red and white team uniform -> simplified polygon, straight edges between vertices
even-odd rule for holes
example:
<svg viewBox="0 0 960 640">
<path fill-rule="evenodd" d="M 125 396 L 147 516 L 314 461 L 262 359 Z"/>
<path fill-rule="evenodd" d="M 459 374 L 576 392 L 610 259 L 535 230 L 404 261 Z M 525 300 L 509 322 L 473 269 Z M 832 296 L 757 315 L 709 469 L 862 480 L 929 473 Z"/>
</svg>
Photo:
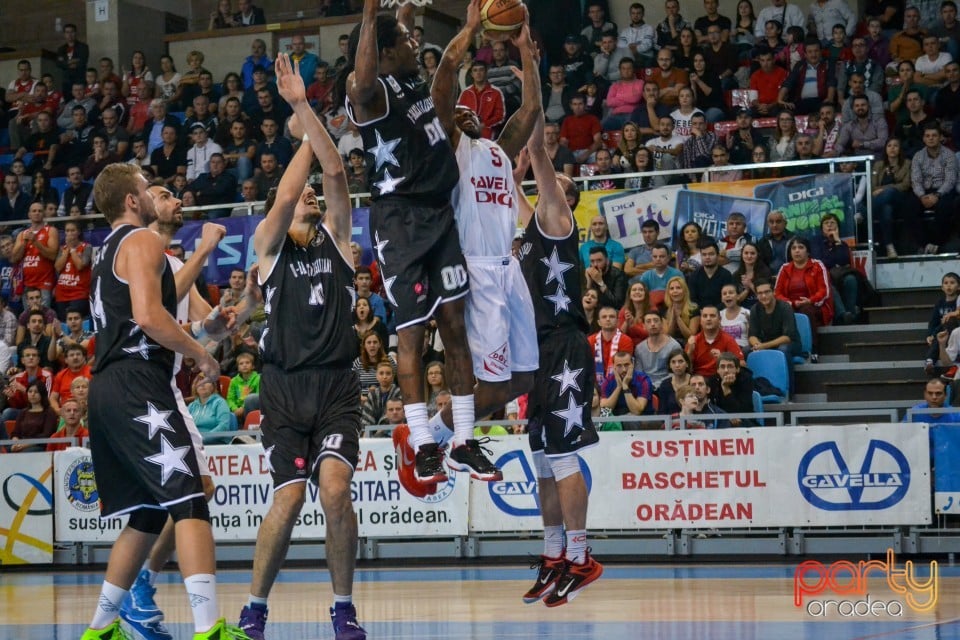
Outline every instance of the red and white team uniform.
<svg viewBox="0 0 960 640">
<path fill-rule="evenodd" d="M 518 262 L 511 251 L 518 221 L 517 196 L 510 159 L 496 143 L 485 138 L 473 139 L 463 133 L 456 150 L 460 177 L 452 199 L 463 254 L 466 260 L 470 281 L 470 288 L 466 301 L 465 318 L 475 377 L 492 383 L 509 380 L 513 372 L 536 371 L 540 362 L 532 301 Z"/>
</svg>

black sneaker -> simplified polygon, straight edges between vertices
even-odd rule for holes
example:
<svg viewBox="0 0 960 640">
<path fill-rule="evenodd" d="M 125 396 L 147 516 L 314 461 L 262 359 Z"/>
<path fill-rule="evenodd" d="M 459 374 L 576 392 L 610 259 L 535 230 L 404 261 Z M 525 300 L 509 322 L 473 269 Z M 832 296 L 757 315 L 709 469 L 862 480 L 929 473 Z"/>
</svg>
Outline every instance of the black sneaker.
<svg viewBox="0 0 960 640">
<path fill-rule="evenodd" d="M 445 482 L 449 479 L 443 466 L 443 460 L 444 456 L 443 451 L 436 443 L 432 443 L 421 446 L 416 453 L 415 466 L 415 474 L 418 481 L 428 483 L 436 483 Z"/>
<path fill-rule="evenodd" d="M 469 472 L 472 478 L 483 481 L 499 481 L 503 479 L 502 473 L 486 456 L 491 452 L 480 446 L 490 440 L 486 438 L 481 441 L 474 439 L 468 439 L 465 444 L 454 447 L 447 459 L 447 466 L 451 469 L 462 472 Z"/>
</svg>

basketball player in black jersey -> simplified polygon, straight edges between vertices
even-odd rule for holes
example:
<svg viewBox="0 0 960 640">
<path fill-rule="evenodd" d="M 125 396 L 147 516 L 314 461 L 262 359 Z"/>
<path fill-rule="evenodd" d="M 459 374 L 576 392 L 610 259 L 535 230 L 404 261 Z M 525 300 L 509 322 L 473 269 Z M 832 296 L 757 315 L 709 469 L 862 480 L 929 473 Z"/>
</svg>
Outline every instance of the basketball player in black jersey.
<svg viewBox="0 0 960 640">
<path fill-rule="evenodd" d="M 354 271 L 351 250 L 352 210 L 344 168 L 336 147 L 308 104 L 302 79 L 286 54 L 280 54 L 275 64 L 278 90 L 295 112 L 288 124 L 292 134 L 305 140 L 284 173 L 275 194 L 267 197 L 267 215 L 253 234 L 268 318 L 261 344 L 264 365 L 260 398 L 263 412 L 262 440 L 274 485 L 273 504 L 258 530 L 249 603 L 241 611 L 240 626 L 254 640 L 263 640 L 267 611 L 267 598 L 287 552 L 292 531 L 305 500 L 306 481 L 317 483 L 326 524 L 326 554 L 335 600 L 330 610 L 337 640 L 364 640 L 367 635 L 357 622 L 351 594 L 357 543 L 357 522 L 351 499 L 351 479 L 359 457 L 360 411 L 358 398 L 359 380 L 350 365 L 356 356 L 352 325 Z M 322 215 L 314 189 L 306 183 L 314 154 L 322 166 L 326 214 Z"/>
<path fill-rule="evenodd" d="M 549 607 L 563 605 L 602 574 L 602 567 L 590 554 L 586 542 L 587 488 L 580 468 L 578 452 L 596 444 L 598 436 L 591 419 L 593 359 L 585 335 L 587 325 L 581 302 L 580 278 L 583 270 L 578 251 L 578 233 L 572 212 L 580 195 L 570 177 L 556 173 L 543 144 L 543 110 L 527 147 L 539 195 L 535 212 L 524 198 L 520 199 L 521 221 L 525 228 L 519 251 L 522 269 L 533 300 L 540 354 L 540 367 L 528 401 L 529 439 L 537 475 L 545 542 L 536 582 L 523 598 L 528 604 L 542 600 Z"/>
<path fill-rule="evenodd" d="M 442 452 L 429 431 L 424 393 L 421 351 L 426 321 L 435 316 L 445 348 L 447 377 L 452 393 L 454 435 L 447 466 L 482 480 L 502 480 L 502 473 L 487 459 L 473 435 L 474 422 L 473 369 L 465 331 L 464 306 L 469 285 L 466 264 L 462 254 L 450 198 L 459 177 L 456 159 L 427 87 L 419 78 L 418 45 L 412 35 L 414 6 L 406 3 L 398 9 L 397 18 L 378 14 L 379 0 L 365 0 L 362 21 L 353 31 L 348 42 L 349 64 L 341 73 L 340 84 L 346 95 L 345 105 L 348 115 L 358 125 L 371 169 L 371 192 L 370 229 L 386 296 L 394 310 L 398 335 L 398 379 L 415 454 L 416 477 L 423 482 L 446 481 Z"/>
<path fill-rule="evenodd" d="M 217 612 L 215 565 L 215 548 L 196 455 L 171 387 L 175 351 L 195 359 L 204 376 L 215 379 L 220 375 L 217 363 L 176 321 L 176 285 L 159 236 L 144 227 L 156 218 L 154 202 L 138 166 L 111 163 L 99 175 L 94 186 L 94 200 L 113 228 L 93 266 L 91 308 L 97 339 L 95 372 L 89 391 L 92 459 L 99 477 L 99 496 L 102 516 L 129 514 L 130 520 L 113 546 L 95 616 L 81 640 L 118 640 L 129 637 L 120 627 L 118 610 L 169 515 L 174 519 L 179 563 L 193 610 L 196 640 L 230 637 L 231 632 Z M 248 638 L 236 629 L 234 637 Z"/>
</svg>

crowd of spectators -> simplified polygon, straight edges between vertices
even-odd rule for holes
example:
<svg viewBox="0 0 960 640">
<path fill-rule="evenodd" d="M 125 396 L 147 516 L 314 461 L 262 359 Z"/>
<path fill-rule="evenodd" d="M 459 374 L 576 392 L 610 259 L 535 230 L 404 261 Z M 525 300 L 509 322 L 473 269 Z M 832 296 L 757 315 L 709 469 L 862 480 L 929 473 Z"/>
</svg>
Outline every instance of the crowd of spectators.
<svg viewBox="0 0 960 640">
<path fill-rule="evenodd" d="M 717 0 L 703 0 L 704 15 L 686 21 L 676 0 L 667 0 L 663 22 L 647 25 L 644 5 L 633 3 L 625 16 L 608 16 L 606 1 L 587 2 L 583 29 L 543 48 L 559 54 L 543 60 L 544 143 L 557 171 L 589 177 L 589 188 L 649 189 L 673 182 L 799 175 L 810 168 L 736 168 L 740 165 L 870 154 L 876 158 L 870 188 L 879 245 L 889 258 L 906 251 L 936 253 L 956 232 L 959 180 L 952 135 L 960 108 L 960 29 L 953 0 L 940 2 L 937 21 L 922 21 L 920 8 L 870 1 L 858 17 L 844 0 L 813 2 L 808 11 L 782 0 L 756 10 L 750 0 L 738 1 L 733 16 L 723 16 Z M 273 83 L 273 60 L 263 39 L 251 38 L 250 53 L 220 80 L 205 69 L 203 51 L 190 51 L 183 71 L 165 54 L 153 73 L 143 53 L 135 50 L 117 72 L 110 57 L 93 62 L 74 25 L 66 25 L 57 63 L 63 72 L 62 87 L 48 74 L 35 79 L 29 61 L 21 60 L 3 98 L 13 160 L 4 171 L 0 222 L 29 219 L 28 225 L 0 238 L 0 321 L 6 378 L 4 420 L 18 420 L 13 436 L 50 435 L 55 427 L 72 436 L 85 424 L 85 399 L 72 388 L 88 375 L 94 337 L 83 329 L 92 252 L 77 221 L 66 225 L 64 238 L 43 219 L 95 213 L 91 182 L 109 162 L 133 162 L 189 205 L 224 205 L 202 213 L 208 219 L 248 212 L 240 203 L 260 201 L 277 183 L 297 144 L 284 134 L 289 111 Z M 851 265 L 850 248 L 839 238 L 839 219 L 828 214 L 807 237 L 788 232 L 783 211 L 771 211 L 763 237 L 751 238 L 743 214 L 733 213 L 716 239 L 691 222 L 678 229 L 673 247 L 660 243 L 657 222 L 643 223 L 643 243 L 627 252 L 610 236 L 603 216 L 594 217 L 581 251 L 589 342 L 596 352 L 596 413 L 617 415 L 748 412 L 754 381 L 745 361 L 750 351 L 781 349 L 790 365 L 801 352 L 795 314 L 805 315 L 813 330 L 812 362 L 817 362 L 817 327 L 858 322 L 871 288 Z M 402 402 L 396 382 L 395 334 L 375 264 L 361 264 L 359 245 L 355 248 L 358 393 L 366 425 L 402 423 Z M 188 361 L 177 380 L 203 431 L 235 430 L 258 408 L 260 313 L 238 337 L 213 346 L 231 378 L 227 386 L 199 379 Z M 521 102 L 520 67 L 511 43 L 480 39 L 460 65 L 460 103 L 478 112 L 485 136 L 494 138 Z M 290 42 L 312 105 L 339 144 L 353 193 L 367 192 L 367 169 L 359 134 L 335 99 L 335 75 L 346 63 L 347 35 L 338 38 L 341 56 L 329 63 L 308 50 L 304 36 L 295 34 Z M 430 412 L 441 410 L 450 397 L 443 380 L 442 345 L 432 330 L 423 348 Z M 926 365 L 932 371 L 956 362 L 960 332 L 951 343 L 954 318 L 944 311 L 930 333 Z M 210 16 L 210 30 L 266 23 L 263 11 L 249 2 L 221 0 Z M 430 82 L 442 52 L 418 27 L 423 79 Z M 224 305 L 242 296 L 244 273 L 238 271 L 222 294 Z M 523 398 L 500 412 L 504 417 L 524 417 Z M 350 3 L 327 2 L 328 15 L 350 12 Z M 671 169 L 690 170 L 679 175 L 620 175 Z M 52 187 L 51 178 L 67 178 L 62 192 Z M 944 295 L 956 300 L 959 278 Z M 729 167 L 725 172 L 701 173 L 707 167 Z M 712 418 L 703 425 L 739 424 Z"/>
</svg>

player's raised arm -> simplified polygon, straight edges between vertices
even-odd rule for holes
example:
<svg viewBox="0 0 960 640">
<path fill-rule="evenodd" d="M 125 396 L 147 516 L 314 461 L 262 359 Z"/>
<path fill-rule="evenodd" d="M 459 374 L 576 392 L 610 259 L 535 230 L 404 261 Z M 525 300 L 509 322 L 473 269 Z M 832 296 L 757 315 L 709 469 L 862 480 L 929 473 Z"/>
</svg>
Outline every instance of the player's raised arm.
<svg viewBox="0 0 960 640">
<path fill-rule="evenodd" d="M 540 61 L 536 43 L 532 39 L 529 29 L 529 13 L 525 8 L 525 22 L 519 33 L 513 38 L 514 45 L 520 50 L 523 76 L 522 81 L 522 103 L 519 109 L 509 118 L 502 131 L 497 142 L 510 158 L 516 157 L 529 139 L 538 118 L 542 119 L 542 99 L 539 66 Z"/>
<path fill-rule="evenodd" d="M 539 195 L 536 207 L 536 214 L 539 225 L 546 234 L 556 237 L 565 237 L 571 232 L 573 216 L 570 207 L 567 203 L 565 194 L 558 181 L 558 176 L 546 151 L 543 140 L 544 116 L 542 108 L 538 110 L 536 124 L 527 145 L 529 156 Z"/>
<path fill-rule="evenodd" d="M 290 105 L 297 117 L 291 120 L 291 134 L 298 138 L 306 133 L 311 150 L 321 164 L 323 192 L 327 212 L 324 221 L 327 227 L 335 237 L 338 243 L 348 244 L 352 234 L 351 205 L 346 174 L 341 156 L 327 131 L 311 108 L 305 94 L 305 87 L 297 65 L 294 65 L 287 54 L 279 54 L 276 63 L 278 82 L 281 76 L 288 78 L 287 93 L 284 98 Z"/>
<path fill-rule="evenodd" d="M 386 112 L 386 97 L 379 84 L 379 58 L 377 16 L 379 4 L 378 0 L 365 0 L 356 52 L 352 61 L 354 68 L 347 80 L 347 94 L 351 102 L 360 113 L 356 114 L 363 120 L 374 118 Z"/>
<path fill-rule="evenodd" d="M 454 148 L 456 148 L 459 140 L 460 130 L 455 126 L 454 113 L 459 96 L 458 77 L 458 67 L 481 25 L 480 12 L 480 0 L 471 0 L 467 8 L 467 18 L 464 27 L 448 44 L 438 65 L 431 88 L 431 93 L 438 116 Z"/>
</svg>

